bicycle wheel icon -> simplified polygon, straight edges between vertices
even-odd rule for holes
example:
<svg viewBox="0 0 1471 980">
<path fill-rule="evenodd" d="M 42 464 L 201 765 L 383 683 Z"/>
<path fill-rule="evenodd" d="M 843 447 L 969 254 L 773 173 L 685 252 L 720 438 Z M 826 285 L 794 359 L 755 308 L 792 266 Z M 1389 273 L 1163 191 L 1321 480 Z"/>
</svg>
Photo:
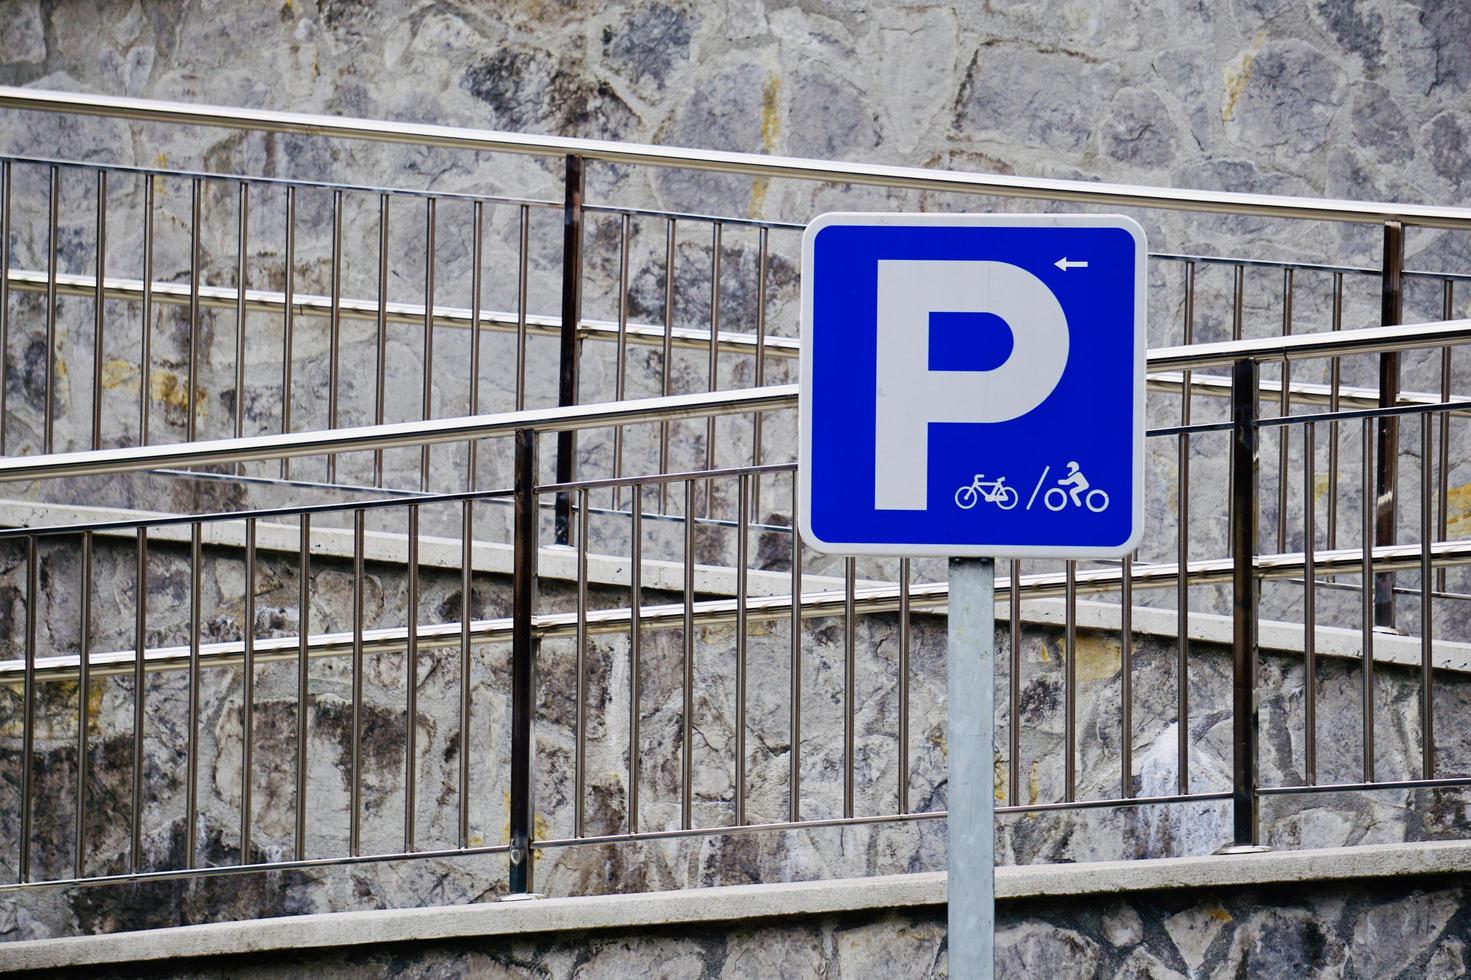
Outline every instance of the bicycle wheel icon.
<svg viewBox="0 0 1471 980">
<path fill-rule="evenodd" d="M 998 496 L 995 500 L 998 507 L 1003 510 L 1009 510 L 1015 507 L 1019 501 L 1019 494 L 1014 488 L 1008 487 L 1002 487 Z"/>
<path fill-rule="evenodd" d="M 965 486 L 958 489 L 955 495 L 955 503 L 960 508 L 966 510 L 973 508 L 978 501 L 979 495 L 974 486 Z"/>
</svg>

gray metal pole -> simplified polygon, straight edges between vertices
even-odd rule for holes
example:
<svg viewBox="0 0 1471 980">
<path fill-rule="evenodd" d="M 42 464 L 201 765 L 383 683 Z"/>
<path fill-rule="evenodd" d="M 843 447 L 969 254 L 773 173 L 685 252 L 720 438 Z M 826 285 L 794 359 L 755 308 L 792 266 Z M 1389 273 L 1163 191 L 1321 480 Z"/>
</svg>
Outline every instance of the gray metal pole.
<svg viewBox="0 0 1471 980">
<path fill-rule="evenodd" d="M 948 639 L 949 768 L 948 795 L 948 964 L 951 980 L 990 980 L 994 971 L 994 691 L 995 633 L 994 560 L 952 558 L 949 562 Z"/>
</svg>

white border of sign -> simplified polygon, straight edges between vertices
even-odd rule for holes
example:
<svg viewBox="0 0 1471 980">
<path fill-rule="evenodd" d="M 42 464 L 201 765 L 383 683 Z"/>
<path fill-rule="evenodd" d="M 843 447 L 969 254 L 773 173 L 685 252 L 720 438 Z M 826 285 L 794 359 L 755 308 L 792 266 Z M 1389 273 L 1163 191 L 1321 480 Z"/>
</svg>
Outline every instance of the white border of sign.
<svg viewBox="0 0 1471 980">
<path fill-rule="evenodd" d="M 821 553 L 840 555 L 927 556 L 1018 558 L 1119 558 L 1132 554 L 1142 537 L 1144 510 L 1144 406 L 1146 340 L 1146 237 L 1141 225 L 1124 215 L 1079 215 L 829 212 L 812 219 L 803 234 L 801 278 L 801 356 L 799 382 L 799 530 L 804 543 Z M 1133 421 L 1133 470 L 1132 529 L 1129 538 L 1119 546 L 1101 547 L 1024 546 L 829 542 L 817 537 L 811 526 L 811 374 L 815 346 L 811 337 L 813 242 L 817 233 L 830 225 L 906 225 L 1089 227 L 1119 228 L 1128 232 L 1135 242 L 1134 324 L 1134 357 L 1135 389 Z"/>
</svg>

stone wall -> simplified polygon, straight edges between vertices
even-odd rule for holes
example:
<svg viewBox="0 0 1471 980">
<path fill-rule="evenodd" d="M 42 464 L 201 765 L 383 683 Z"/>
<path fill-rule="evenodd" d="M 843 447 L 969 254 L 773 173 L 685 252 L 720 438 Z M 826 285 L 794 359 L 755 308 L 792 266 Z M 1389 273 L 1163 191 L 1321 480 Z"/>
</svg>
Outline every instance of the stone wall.
<svg viewBox="0 0 1471 980">
<path fill-rule="evenodd" d="M 1465 181 L 1466 16 L 1454 4 L 1349 2 L 938 4 L 628 3 L 390 4 L 68 3 L 9 0 L 0 81 L 50 88 L 993 172 L 1237 190 L 1453 202 Z M 559 200 L 559 161 L 6 112 L 0 150 L 11 154 Z M 58 316 L 58 449 L 86 445 L 92 366 L 102 366 L 105 443 L 130 443 L 141 397 L 159 441 L 182 439 L 191 410 L 203 436 L 231 434 L 237 421 L 233 313 L 209 309 L 201 320 L 199 378 L 188 375 L 189 325 L 177 306 L 154 310 L 152 365 L 139 365 L 140 306 L 109 302 L 104 349 L 94 350 L 90 301 L 64 296 Z M 7 907 L 8 938 L 235 915 L 473 898 L 502 888 L 503 863 L 487 857 L 468 873 L 425 862 L 274 878 L 257 892 L 216 881 L 136 890 L 55 892 Z M 562 852 L 543 863 L 543 882 L 558 893 L 938 867 L 944 857 L 938 823 Z M 590 201 L 799 222 L 831 208 L 1030 208 L 1025 202 L 593 165 Z M 1202 804 L 1165 812 L 1127 810 L 1008 821 L 1002 851 L 1015 862 L 1205 852 L 1224 840 L 1224 805 Z M 1155 251 L 1375 264 L 1379 229 L 1252 218 L 1142 214 Z M 1467 818 L 1457 793 L 1404 793 L 1266 806 L 1269 828 L 1283 846 L 1462 833 Z M 860 629 L 860 803 L 879 810 L 896 796 L 894 621 L 870 616 Z M 451 840 L 458 727 L 453 657 L 430 653 L 420 668 L 421 847 Z M 404 663 L 391 653 L 370 664 L 367 839 L 375 850 L 401 844 Z M 238 857 L 239 671 L 207 678 L 202 858 Z M 182 842 L 180 676 L 149 680 L 147 865 L 177 857 Z M 1029 802 L 1061 795 L 1061 643 L 1056 630 L 1028 630 L 1023 704 Z M 312 665 L 313 852 L 341 849 L 345 823 L 343 662 Z M 764 627 L 753 635 L 752 814 L 780 815 L 785 802 L 784 682 L 786 637 Z M 261 668 L 257 848 L 273 856 L 286 846 L 295 680 L 287 664 Z M 831 815 L 839 794 L 840 627 L 809 623 L 808 815 Z M 1117 640 L 1096 634 L 1079 645 L 1082 794 L 1112 793 L 1118 778 Z M 123 868 L 132 682 L 97 684 L 97 871 Z M 593 822 L 616 830 L 625 800 L 627 645 L 607 639 L 596 646 Z M 36 293 L 14 293 L 5 366 L 7 453 L 38 452 L 45 399 L 44 311 Z M 1140 640 L 1133 775 L 1137 792 L 1167 792 L 1175 785 L 1172 643 Z M 699 818 L 718 822 L 730 812 L 730 635 L 702 635 Z M 678 635 L 666 633 L 647 648 L 645 819 L 666 826 L 677 809 L 673 773 Z M 76 690 L 49 684 L 42 699 L 45 814 L 37 855 L 51 873 L 67 870 Z M 917 630 L 912 805 L 943 807 L 942 625 L 931 619 Z M 1203 645 L 1191 665 L 1195 788 L 1228 785 L 1227 658 Z M 504 651 L 475 654 L 482 733 L 475 837 L 497 841 L 503 816 Z M 567 648 L 548 644 L 542 736 L 544 817 L 553 833 L 567 833 Z M 1267 658 L 1264 771 L 1284 778 L 1300 765 L 1301 661 Z M 248 316 L 243 431 L 279 429 L 282 327 L 277 316 Z M 1192 556 L 1224 553 L 1224 438 L 1192 442 Z M 155 485 L 25 489 L 47 499 L 190 510 L 272 500 L 263 488 L 207 495 Z M 1324 664 L 1323 777 L 1352 778 L 1358 750 L 1352 665 Z M 1412 675 L 1382 669 L 1378 739 L 1384 772 L 1409 773 L 1418 754 Z M 755 231 L 729 226 L 716 308 L 725 329 L 755 329 Z M 688 221 L 677 249 L 675 325 L 711 323 L 709 225 Z M 284 190 L 254 188 L 248 280 L 256 288 L 284 288 Z M 294 428 L 325 424 L 326 321 L 305 316 L 296 324 Z M 156 279 L 188 282 L 189 184 L 156 180 Z M 16 164 L 12 265 L 45 268 L 45 168 Z M 329 193 L 300 192 L 294 288 L 329 289 Z M 377 269 L 376 194 L 348 194 L 344 293 L 372 299 Z M 663 321 L 663 223 L 632 223 L 630 316 Z M 110 274 L 140 274 L 142 179 L 115 173 L 109 200 Z M 62 272 L 89 273 L 94 252 L 90 174 L 64 176 L 58 248 Z M 419 327 L 395 324 L 390 337 L 386 418 L 418 418 L 424 364 Z M 421 205 L 394 200 L 391 298 L 422 300 L 425 256 Z M 490 208 L 485 306 L 516 309 L 517 207 Z M 43 629 L 48 651 L 73 644 L 75 554 L 60 546 L 45 556 Z M 527 263 L 531 312 L 556 312 L 561 215 L 534 210 Z M 440 202 L 438 299 L 468 306 L 468 209 Z M 211 186 L 204 200 L 203 271 L 210 284 L 234 282 L 234 191 Z M 616 220 L 588 219 L 588 315 L 614 317 L 619 270 Z M 1174 559 L 1175 448 L 1151 445 L 1151 532 L 1142 560 Z M 372 417 L 372 324 L 352 321 L 343 333 L 343 422 Z M 437 331 L 433 414 L 458 415 L 468 403 L 467 331 Z M 767 329 L 795 333 L 796 233 L 772 230 Z M 102 556 L 98 642 L 130 643 L 128 555 Z M 1194 339 L 1221 340 L 1231 332 L 1231 269 L 1201 267 Z M 293 564 L 268 559 L 256 584 L 262 634 L 293 629 Z M 1182 339 L 1182 269 L 1158 261 L 1151 277 L 1152 344 Z M 153 638 L 179 641 L 183 551 L 159 547 Z M 1248 272 L 1243 331 L 1253 337 L 1281 330 L 1280 272 Z M 210 571 L 214 635 L 238 636 L 246 582 L 231 557 Z M 480 402 L 488 410 L 514 405 L 514 347 L 499 333 L 487 339 Z M 1465 271 L 1466 235 L 1411 230 L 1411 265 Z M 1299 275 L 1294 330 L 1327 329 L 1331 276 Z M 344 624 L 346 577 L 341 563 L 320 563 L 314 622 Z M 13 827 L 17 743 L 15 693 L 5 690 L 1 819 Z M 555 392 L 555 342 L 532 338 L 526 404 L 547 405 Z M 1465 530 L 1471 455 L 1457 427 L 1452 445 L 1452 533 Z M 611 398 L 618 372 L 606 346 L 586 347 L 583 400 Z M 373 568 L 373 615 L 402 622 L 402 571 Z M 1345 325 L 1376 321 L 1378 280 L 1349 276 Z M 445 620 L 458 615 L 457 576 L 426 575 L 424 609 Z M 669 368 L 676 393 L 710 385 L 703 352 L 681 351 Z M 638 348 L 628 361 L 629 394 L 654 393 L 664 365 Z M 674 465 L 704 465 L 704 426 L 675 426 Z M 713 454 L 718 464 L 749 459 L 751 431 L 733 420 Z M 9 651 L 24 620 L 14 554 L 5 563 Z M 592 432 L 580 444 L 585 476 L 609 471 L 612 439 Z M 1406 387 L 1438 390 L 1438 354 L 1406 357 Z M 1439 317 L 1439 283 L 1411 282 L 1408 318 Z M 1292 584 L 1267 586 L 1266 615 L 1300 617 L 1300 591 Z M 1353 624 L 1357 595 L 1322 591 L 1321 622 Z M 1342 544 L 1356 542 L 1356 464 L 1345 462 Z M 712 380 L 722 388 L 752 383 L 753 361 L 727 356 Z M 1461 602 L 1436 603 L 1438 636 L 1458 637 L 1468 619 Z M 483 487 L 504 484 L 510 455 L 498 446 L 481 453 Z M 767 430 L 767 460 L 790 459 L 793 427 L 780 421 Z M 417 486 L 417 452 L 390 456 L 390 483 Z M 1293 485 L 1285 545 L 1297 548 L 1303 501 L 1320 495 Z M 1406 500 L 1417 499 L 1418 437 L 1403 439 Z M 651 432 L 630 433 L 630 469 L 657 459 Z M 459 488 L 458 454 L 436 452 L 435 480 Z M 1445 766 L 1463 754 L 1463 732 L 1440 728 Z M 1467 691 L 1447 677 L 1440 718 L 1452 718 Z M 1346 384 L 1376 384 L 1368 358 L 1344 366 Z M 772 524 L 788 516 L 780 483 L 763 491 Z M 782 569 L 782 543 L 752 549 L 761 568 Z M 1225 592 L 1205 587 L 1191 596 L 1201 609 L 1225 610 Z M 505 609 L 504 582 L 483 582 L 485 609 Z M 1150 422 L 1173 422 L 1179 402 L 1155 397 Z M 651 541 L 647 556 L 679 559 L 677 539 Z M 734 554 L 729 537 L 707 540 L 703 561 Z M 1264 540 L 1275 540 L 1276 496 L 1267 489 Z M 1273 488 L 1276 452 L 1267 444 L 1262 486 Z M 892 577 L 892 564 L 864 563 L 862 577 Z M 1344 460 L 1356 460 L 1356 432 L 1342 432 Z M 767 381 L 790 378 L 790 364 L 773 361 Z M 1412 538 L 1418 515 L 1403 507 L 1401 528 Z M 1172 593 L 1138 594 L 1139 602 L 1173 603 Z M 367 472 L 359 459 L 344 464 L 344 480 Z"/>
<path fill-rule="evenodd" d="M 318 868 L 233 879 L 45 889 L 4 899 L 1 936 L 15 939 L 300 912 L 474 901 L 505 892 L 506 859 L 493 855 Z M 554 848 L 540 853 L 536 887 L 549 895 L 571 895 L 868 875 L 943 868 L 944 822 L 920 822 Z M 1002 819 L 997 851 L 1002 863 L 1070 862 L 1208 854 L 1230 839 L 1229 802 L 1203 801 L 1179 805 L 1014 814 Z M 1312 795 L 1263 802 L 1264 839 L 1288 849 L 1461 836 L 1469 818 L 1456 792 L 1398 791 L 1352 797 Z M 406 752 L 406 662 L 400 649 L 364 658 L 362 850 L 370 856 L 403 850 Z M 460 652 L 422 650 L 417 671 L 415 846 L 422 851 L 458 845 Z M 351 658 L 325 657 L 311 661 L 308 698 L 308 857 L 336 857 L 348 853 L 351 763 Z M 855 813 L 893 813 L 898 803 L 898 622 L 892 614 L 858 619 L 855 684 Z M 87 873 L 114 874 L 128 870 L 134 704 L 132 678 L 97 676 L 90 701 Z M 255 675 L 251 861 L 289 858 L 295 821 L 296 665 L 291 659 L 261 664 Z M 802 641 L 802 816 L 813 821 L 842 816 L 844 632 L 841 617 L 805 620 Z M 174 869 L 184 864 L 187 673 L 151 672 L 145 688 L 143 869 Z M 202 672 L 197 863 L 239 862 L 243 671 L 236 665 Z M 788 819 L 790 637 L 784 620 L 750 628 L 746 806 L 752 822 Z M 683 648 L 679 629 L 644 634 L 640 670 L 640 830 L 679 827 Z M 595 635 L 588 660 L 587 834 L 621 834 L 628 818 L 629 662 L 627 635 Z M 38 685 L 33 857 L 36 878 L 70 877 L 73 870 L 78 690 L 75 681 L 51 681 Z M 732 627 L 712 625 L 696 634 L 693 825 L 716 828 L 733 822 L 735 701 Z M 1066 647 L 1061 629 L 1032 622 L 1023 632 L 1019 803 L 1046 803 L 1064 798 Z M 470 845 L 495 845 L 506 840 L 509 662 L 506 644 L 477 644 L 472 654 Z M 1115 631 L 1081 631 L 1076 646 L 1078 799 L 1113 798 L 1120 793 L 1120 646 Z M 546 640 L 538 662 L 537 837 L 572 837 L 575 652 L 570 640 Z M 1131 793 L 1171 795 L 1177 787 L 1176 642 L 1138 634 L 1134 644 Z M 915 812 L 945 809 L 944 618 L 917 614 L 911 639 L 909 802 Z M 1230 789 L 1230 650 L 1216 643 L 1193 642 L 1190 651 L 1190 789 L 1196 793 Z M 1262 779 L 1267 786 L 1303 779 L 1302 655 L 1267 652 L 1262 663 Z M 1326 657 L 1319 663 L 1319 780 L 1357 780 L 1360 761 L 1358 669 L 1353 660 Z M 1376 674 L 1376 754 L 1381 778 L 1418 776 L 1417 671 L 1381 663 Z M 150 645 L 182 643 L 188 618 L 187 548 L 158 542 L 150 550 Z M 44 654 L 74 649 L 78 620 L 73 599 L 80 558 L 73 548 L 46 547 L 40 572 L 52 588 L 39 625 Z M 202 575 L 207 639 L 239 640 L 245 584 L 239 552 L 210 549 Z M 255 584 L 259 637 L 295 634 L 300 588 L 294 556 L 262 553 Z M 18 686 L 0 691 L 0 840 L 18 840 L 21 700 Z M 312 629 L 329 632 L 351 629 L 351 563 L 318 555 L 312 562 Z M 1460 771 L 1471 751 L 1457 718 L 1468 709 L 1471 686 L 1463 672 L 1440 672 L 1437 681 L 1440 771 Z M 364 590 L 367 628 L 404 623 L 407 579 L 402 566 L 370 562 Z M 97 608 L 128 607 L 135 555 L 131 544 L 102 537 L 96 544 Z M 421 607 L 440 622 L 459 616 L 459 572 L 423 569 Z M 0 586 L 7 598 L 6 659 L 21 650 L 23 570 L 11 545 Z M 1008 633 L 999 627 L 997 796 L 1007 800 Z M 478 574 L 470 611 L 477 618 L 505 615 L 510 605 L 506 578 Z M 131 619 L 120 617 L 94 637 L 97 653 L 131 646 Z M 574 592 L 564 582 L 543 582 L 543 610 L 568 609 Z M 592 590 L 593 607 L 625 605 L 627 591 L 605 585 Z M 6 878 L 14 874 L 14 846 L 0 853 Z M 650 589 L 649 605 L 677 598 Z"/>
</svg>

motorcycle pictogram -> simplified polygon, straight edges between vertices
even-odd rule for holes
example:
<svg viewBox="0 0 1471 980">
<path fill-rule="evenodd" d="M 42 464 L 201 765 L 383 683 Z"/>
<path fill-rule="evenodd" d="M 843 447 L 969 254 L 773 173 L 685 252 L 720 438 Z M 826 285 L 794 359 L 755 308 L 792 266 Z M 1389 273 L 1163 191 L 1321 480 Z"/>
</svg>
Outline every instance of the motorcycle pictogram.
<svg viewBox="0 0 1471 980">
<path fill-rule="evenodd" d="M 1109 496 L 1104 490 L 1096 488 L 1090 489 L 1090 484 L 1075 461 L 1068 461 L 1068 474 L 1057 481 L 1057 485 L 1048 489 L 1043 496 L 1044 505 L 1051 511 L 1058 512 L 1066 508 L 1070 503 L 1076 507 L 1084 507 L 1094 513 L 1100 513 L 1109 507 Z"/>
</svg>

